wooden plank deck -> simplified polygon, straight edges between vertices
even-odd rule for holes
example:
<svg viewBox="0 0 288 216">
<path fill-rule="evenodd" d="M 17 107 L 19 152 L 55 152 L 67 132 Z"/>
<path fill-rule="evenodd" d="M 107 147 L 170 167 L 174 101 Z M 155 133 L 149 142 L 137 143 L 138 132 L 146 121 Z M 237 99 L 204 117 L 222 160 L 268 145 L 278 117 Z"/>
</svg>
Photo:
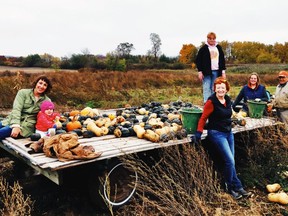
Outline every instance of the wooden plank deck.
<svg viewBox="0 0 288 216">
<path fill-rule="evenodd" d="M 188 137 L 180 140 L 172 140 L 165 142 L 154 143 L 144 139 L 139 139 L 135 137 L 116 138 L 114 135 L 108 135 L 99 137 L 87 138 L 80 138 L 79 141 L 81 145 L 92 145 L 95 150 L 103 153 L 100 157 L 90 160 L 74 160 L 62 162 L 55 158 L 46 157 L 43 153 L 31 153 L 31 149 L 25 146 L 30 142 L 29 139 L 14 139 L 10 137 L 0 142 L 0 147 L 1 147 L 15 156 L 23 160 L 28 164 L 59 185 L 59 181 L 58 171 L 71 167 L 94 162 L 133 153 L 142 152 L 154 149 L 187 143 L 191 142 L 191 133 Z M 233 133 L 238 133 L 268 126 L 280 124 L 272 118 L 264 118 L 258 119 L 246 118 L 246 126 L 235 126 L 233 129 Z M 203 131 L 202 140 L 207 136 L 207 132 Z"/>
</svg>

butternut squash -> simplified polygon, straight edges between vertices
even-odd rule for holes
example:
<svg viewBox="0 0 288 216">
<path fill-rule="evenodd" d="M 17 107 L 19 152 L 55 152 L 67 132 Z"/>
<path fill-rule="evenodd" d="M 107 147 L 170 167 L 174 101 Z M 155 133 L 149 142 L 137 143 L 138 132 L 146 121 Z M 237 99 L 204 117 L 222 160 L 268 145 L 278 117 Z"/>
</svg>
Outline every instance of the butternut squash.
<svg viewBox="0 0 288 216">
<path fill-rule="evenodd" d="M 156 133 L 160 136 L 165 135 L 163 134 L 169 135 L 171 131 L 171 127 L 170 126 L 166 126 L 162 128 L 155 129 L 155 133 Z"/>
<path fill-rule="evenodd" d="M 280 190 L 281 187 L 280 184 L 276 183 L 272 184 L 270 184 L 266 185 L 266 188 L 269 193 L 274 193 Z"/>
<path fill-rule="evenodd" d="M 93 112 L 92 108 L 88 107 L 86 107 L 80 111 L 80 115 L 83 116 L 87 116 L 91 117 L 91 118 L 95 116 L 94 112 Z"/>
<path fill-rule="evenodd" d="M 180 114 L 176 114 L 170 113 L 167 115 L 169 120 L 172 121 L 172 120 L 177 118 L 180 119 L 181 118 Z"/>
<path fill-rule="evenodd" d="M 157 118 L 157 114 L 155 113 L 151 113 L 149 117 L 149 119 L 153 118 Z"/>
<path fill-rule="evenodd" d="M 112 121 L 109 117 L 109 120 L 107 120 L 104 126 L 108 128 L 108 127 L 113 126 L 117 123 L 117 119 L 115 117 Z"/>
<path fill-rule="evenodd" d="M 140 122 L 139 125 L 144 128 L 145 124 L 145 122 Z"/>
<path fill-rule="evenodd" d="M 89 121 L 91 122 L 88 122 L 87 126 L 87 130 L 89 130 L 93 132 L 97 137 L 105 135 L 104 134 L 104 133 L 102 129 L 100 127 L 96 126 L 95 122 L 93 121 Z"/>
<path fill-rule="evenodd" d="M 161 105 L 164 109 L 168 109 L 170 107 L 169 104 L 163 104 Z"/>
<path fill-rule="evenodd" d="M 104 127 L 101 127 L 102 132 L 105 136 L 106 135 L 109 133 L 109 129 L 107 127 L 103 126 Z"/>
<path fill-rule="evenodd" d="M 181 130 L 182 128 L 182 126 L 177 124 L 178 123 L 172 123 L 171 126 L 172 131 L 176 132 Z"/>
<path fill-rule="evenodd" d="M 165 125 L 164 124 L 161 120 L 160 118 L 152 118 L 148 120 L 148 124 L 152 126 L 154 128 L 161 128 Z"/>
<path fill-rule="evenodd" d="M 94 113 L 94 116 L 99 116 L 100 114 L 98 109 L 94 108 L 92 108 L 92 112 Z"/>
<path fill-rule="evenodd" d="M 247 117 L 247 112 L 246 112 L 242 110 L 240 110 L 237 115 L 238 118 L 243 118 Z"/>
<path fill-rule="evenodd" d="M 55 121 L 56 128 L 58 129 L 62 128 L 62 123 L 60 121 L 60 117 L 58 118 L 56 118 Z"/>
<path fill-rule="evenodd" d="M 142 139 L 144 137 L 145 129 L 139 125 L 135 125 L 134 124 L 133 129 L 135 132 L 138 138 Z"/>
<path fill-rule="evenodd" d="M 87 125 L 88 123 L 92 121 L 93 122 L 95 121 L 90 118 L 87 118 L 83 123 L 83 125 Z"/>
<path fill-rule="evenodd" d="M 274 202 L 284 205 L 288 204 L 288 196 L 285 192 L 282 192 L 278 193 L 269 193 L 268 195 L 268 199 L 270 202 Z"/>
<path fill-rule="evenodd" d="M 145 115 L 147 112 L 145 108 L 141 108 L 136 111 L 141 115 Z"/>
<path fill-rule="evenodd" d="M 95 121 L 95 124 L 99 127 L 100 127 L 104 126 L 107 120 L 107 119 L 102 117 L 98 119 Z M 110 119 L 108 117 L 109 121 Z"/>
<path fill-rule="evenodd" d="M 143 136 L 144 138 L 150 141 L 155 142 L 159 142 L 160 138 L 160 136 L 156 133 L 153 131 L 149 129 L 147 130 L 146 130 Z"/>
</svg>

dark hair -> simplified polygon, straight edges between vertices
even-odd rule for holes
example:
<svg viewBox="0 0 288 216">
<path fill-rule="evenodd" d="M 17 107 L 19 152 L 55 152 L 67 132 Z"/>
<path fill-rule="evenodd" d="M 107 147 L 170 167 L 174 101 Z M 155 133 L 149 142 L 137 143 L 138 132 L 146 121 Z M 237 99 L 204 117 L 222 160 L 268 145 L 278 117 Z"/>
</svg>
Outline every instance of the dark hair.
<svg viewBox="0 0 288 216">
<path fill-rule="evenodd" d="M 46 77 L 46 76 L 42 75 L 36 78 L 36 80 L 32 83 L 32 87 L 34 90 L 39 80 L 42 80 L 47 83 L 47 89 L 45 90 L 43 94 L 49 93 L 51 91 L 52 87 L 51 81 Z"/>
</svg>

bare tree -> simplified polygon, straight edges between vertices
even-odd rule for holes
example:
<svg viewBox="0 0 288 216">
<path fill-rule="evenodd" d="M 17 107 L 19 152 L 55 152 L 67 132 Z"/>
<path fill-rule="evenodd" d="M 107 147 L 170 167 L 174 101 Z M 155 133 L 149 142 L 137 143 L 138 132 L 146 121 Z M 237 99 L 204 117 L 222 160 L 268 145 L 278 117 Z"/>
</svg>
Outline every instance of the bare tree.
<svg viewBox="0 0 288 216">
<path fill-rule="evenodd" d="M 152 45 L 152 46 L 151 50 L 148 50 L 148 54 L 150 54 L 154 56 L 155 60 L 156 60 L 159 55 L 161 54 L 160 49 L 161 44 L 162 46 L 161 40 L 158 34 L 154 33 L 152 33 L 150 34 L 150 38 Z"/>
</svg>

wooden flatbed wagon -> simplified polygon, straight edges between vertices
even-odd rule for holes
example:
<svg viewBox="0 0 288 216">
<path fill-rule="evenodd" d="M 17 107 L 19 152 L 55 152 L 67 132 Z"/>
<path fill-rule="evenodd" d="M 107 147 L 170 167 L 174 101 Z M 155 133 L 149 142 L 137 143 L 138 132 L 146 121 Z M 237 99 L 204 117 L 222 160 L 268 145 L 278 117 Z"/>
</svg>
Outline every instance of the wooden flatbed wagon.
<svg viewBox="0 0 288 216">
<path fill-rule="evenodd" d="M 26 147 L 28 143 L 31 143 L 30 139 L 19 139 L 7 138 L 0 143 L 0 147 L 26 163 L 27 164 L 52 181 L 59 185 L 64 183 L 63 177 L 66 172 L 72 173 L 74 168 L 79 168 L 83 171 L 82 167 L 86 167 L 88 165 L 89 173 L 95 173 L 84 178 L 91 178 L 91 184 L 94 184 L 94 187 L 90 187 L 90 191 L 94 188 L 91 194 L 98 195 L 100 189 L 104 195 L 104 198 L 113 206 L 119 206 L 125 204 L 133 195 L 136 189 L 138 179 L 137 172 L 127 172 L 123 163 L 116 159 L 121 156 L 134 153 L 143 153 L 148 154 L 153 150 L 175 145 L 179 145 L 191 142 L 191 137 L 194 134 L 189 134 L 188 137 L 180 140 L 171 140 L 167 142 L 160 142 L 156 143 L 143 139 L 139 139 L 136 137 L 117 138 L 113 135 L 107 135 L 99 137 L 85 138 L 78 138 L 81 145 L 92 145 L 97 152 L 103 152 L 101 156 L 97 158 L 89 160 L 74 160 L 62 162 L 55 158 L 46 157 L 43 153 L 33 153 L 29 147 Z M 273 118 L 266 118 L 254 119 L 247 117 L 245 126 L 236 125 L 233 129 L 233 133 L 238 133 L 268 126 L 278 125 L 278 122 Z M 117 185 L 118 189 L 121 188 L 124 190 L 118 190 L 118 193 L 113 195 L 113 199 L 107 195 L 107 175 L 109 178 L 109 184 L 111 187 L 111 182 Z M 106 179 L 103 184 L 99 184 L 98 177 L 103 176 L 105 172 Z M 204 139 L 207 135 L 205 130 L 201 138 Z M 131 188 L 131 183 L 135 186 Z"/>
</svg>

